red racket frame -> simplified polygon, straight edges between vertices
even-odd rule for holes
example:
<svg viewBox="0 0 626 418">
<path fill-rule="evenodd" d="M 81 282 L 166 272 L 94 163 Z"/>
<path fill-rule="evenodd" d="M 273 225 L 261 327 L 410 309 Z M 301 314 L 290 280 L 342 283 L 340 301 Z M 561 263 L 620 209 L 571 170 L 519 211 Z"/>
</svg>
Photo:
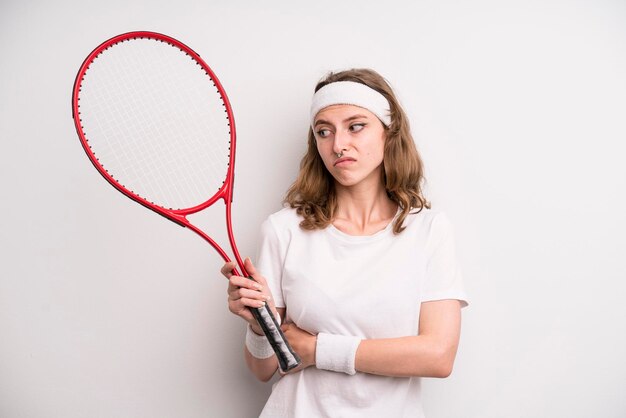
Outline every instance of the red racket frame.
<svg viewBox="0 0 626 418">
<path fill-rule="evenodd" d="M 211 245 L 220 255 L 227 262 L 231 261 L 225 251 L 209 236 L 189 221 L 186 216 L 198 212 L 212 205 L 219 199 L 223 199 L 226 207 L 226 223 L 228 238 L 236 260 L 242 273 L 233 268 L 233 274 L 251 278 L 245 268 L 234 239 L 231 218 L 231 207 L 233 196 L 234 173 L 236 144 L 236 131 L 232 109 L 224 89 L 215 74 L 196 52 L 178 40 L 159 33 L 144 31 L 136 31 L 118 35 L 104 42 L 90 53 L 81 66 L 75 79 L 72 97 L 72 114 L 78 136 L 83 147 L 91 162 L 102 176 L 115 188 L 131 199 L 172 221 L 195 232 Z M 195 60 L 210 77 L 222 98 L 229 121 L 230 135 L 230 145 L 229 166 L 224 183 L 217 193 L 206 201 L 193 207 L 185 209 L 168 209 L 153 203 L 135 193 L 116 181 L 100 163 L 91 148 L 88 140 L 83 131 L 80 116 L 80 88 L 83 79 L 92 62 L 105 50 L 118 43 L 141 38 L 155 39 L 175 46 Z M 268 338 L 277 355 L 280 368 L 285 372 L 298 366 L 302 361 L 289 345 L 269 307 L 265 306 L 261 308 L 249 308 Z"/>
<path fill-rule="evenodd" d="M 226 219 L 228 238 L 236 261 L 242 271 L 242 275 L 235 269 L 233 274 L 248 276 L 234 239 L 231 218 L 231 205 L 233 197 L 234 172 L 236 148 L 236 131 L 233 113 L 229 100 L 217 76 L 198 54 L 186 45 L 175 39 L 163 34 L 145 31 L 136 31 L 118 35 L 104 42 L 89 54 L 79 69 L 74 85 L 72 100 L 72 114 L 77 132 L 83 147 L 93 165 L 108 182 L 125 195 L 153 211 L 182 226 L 191 229 L 209 243 L 220 255 L 227 262 L 231 261 L 226 252 L 209 236 L 190 222 L 186 216 L 200 211 L 212 205 L 219 199 L 223 199 L 226 206 Z M 199 205 L 186 209 L 169 209 L 159 206 L 136 194 L 115 180 L 99 162 L 92 150 L 82 129 L 80 117 L 79 88 L 85 75 L 91 64 L 100 54 L 113 45 L 127 40 L 149 38 L 158 40 L 175 46 L 193 58 L 208 74 L 222 97 L 229 122 L 230 134 L 230 151 L 228 171 L 223 185 L 214 196 Z"/>
</svg>

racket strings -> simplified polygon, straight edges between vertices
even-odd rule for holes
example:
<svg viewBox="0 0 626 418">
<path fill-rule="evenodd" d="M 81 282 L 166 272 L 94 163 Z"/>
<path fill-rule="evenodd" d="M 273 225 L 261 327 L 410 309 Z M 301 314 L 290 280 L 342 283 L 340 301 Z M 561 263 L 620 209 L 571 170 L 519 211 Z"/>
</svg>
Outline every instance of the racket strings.
<svg viewBox="0 0 626 418">
<path fill-rule="evenodd" d="M 137 39 L 132 41 L 119 43 L 104 51 L 94 60 L 82 81 L 80 99 L 82 128 L 90 146 L 103 168 L 119 183 L 127 189 L 153 203 L 168 208 L 177 209 L 193 207 L 207 200 L 221 188 L 226 177 L 230 156 L 230 125 L 223 98 L 205 70 L 187 54 L 176 47 L 153 39 Z"/>
</svg>

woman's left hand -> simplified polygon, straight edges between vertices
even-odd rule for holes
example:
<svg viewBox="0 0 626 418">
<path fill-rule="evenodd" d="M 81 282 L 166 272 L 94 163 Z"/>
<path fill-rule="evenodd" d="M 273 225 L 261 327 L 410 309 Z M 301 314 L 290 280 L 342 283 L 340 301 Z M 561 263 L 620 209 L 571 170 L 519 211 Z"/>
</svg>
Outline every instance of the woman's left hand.
<svg viewBox="0 0 626 418">
<path fill-rule="evenodd" d="M 292 348 L 300 357 L 302 361 L 301 365 L 285 373 L 280 374 L 288 374 L 297 372 L 315 364 L 315 355 L 317 336 L 297 327 L 294 323 L 286 323 L 280 326 L 285 336 Z"/>
</svg>

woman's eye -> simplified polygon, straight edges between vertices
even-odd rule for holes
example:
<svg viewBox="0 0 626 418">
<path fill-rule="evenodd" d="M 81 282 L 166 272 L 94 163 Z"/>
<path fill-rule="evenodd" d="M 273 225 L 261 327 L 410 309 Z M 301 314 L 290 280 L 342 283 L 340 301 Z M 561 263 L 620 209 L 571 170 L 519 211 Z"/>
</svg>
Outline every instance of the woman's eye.
<svg viewBox="0 0 626 418">
<path fill-rule="evenodd" d="M 353 132 L 358 132 L 362 130 L 365 126 L 367 124 L 363 123 L 355 123 L 350 126 L 350 131 Z"/>
<path fill-rule="evenodd" d="M 321 129 L 317 131 L 317 135 L 322 138 L 325 138 L 329 136 L 330 134 L 330 130 L 328 129 Z"/>
</svg>

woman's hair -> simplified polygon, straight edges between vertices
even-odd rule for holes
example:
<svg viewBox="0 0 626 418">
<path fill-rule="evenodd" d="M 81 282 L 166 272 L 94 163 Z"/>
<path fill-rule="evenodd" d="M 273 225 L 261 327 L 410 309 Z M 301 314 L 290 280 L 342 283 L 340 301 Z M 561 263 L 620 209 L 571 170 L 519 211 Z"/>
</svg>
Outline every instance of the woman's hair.
<svg viewBox="0 0 626 418">
<path fill-rule="evenodd" d="M 421 158 L 415 146 L 410 130 L 408 119 L 391 88 L 384 78 L 371 69 L 353 69 L 334 73 L 330 73 L 316 85 L 315 92 L 327 84 L 340 81 L 351 81 L 361 83 L 379 92 L 388 100 L 390 106 L 391 124 L 385 128 L 386 137 L 384 151 L 382 178 L 388 197 L 399 205 L 401 212 L 395 221 L 393 227 L 394 233 L 399 234 L 404 228 L 403 223 L 411 209 L 418 209 L 418 213 L 425 207 L 430 209 L 430 203 L 422 196 L 422 184 L 424 180 L 424 170 Z M 337 205 L 334 179 L 326 168 L 318 152 L 313 130 L 309 128 L 307 150 L 300 163 L 300 170 L 296 180 L 288 189 L 284 202 L 296 209 L 298 214 L 304 218 L 299 227 L 307 230 L 322 229 L 326 227 L 333 221 Z"/>
</svg>

